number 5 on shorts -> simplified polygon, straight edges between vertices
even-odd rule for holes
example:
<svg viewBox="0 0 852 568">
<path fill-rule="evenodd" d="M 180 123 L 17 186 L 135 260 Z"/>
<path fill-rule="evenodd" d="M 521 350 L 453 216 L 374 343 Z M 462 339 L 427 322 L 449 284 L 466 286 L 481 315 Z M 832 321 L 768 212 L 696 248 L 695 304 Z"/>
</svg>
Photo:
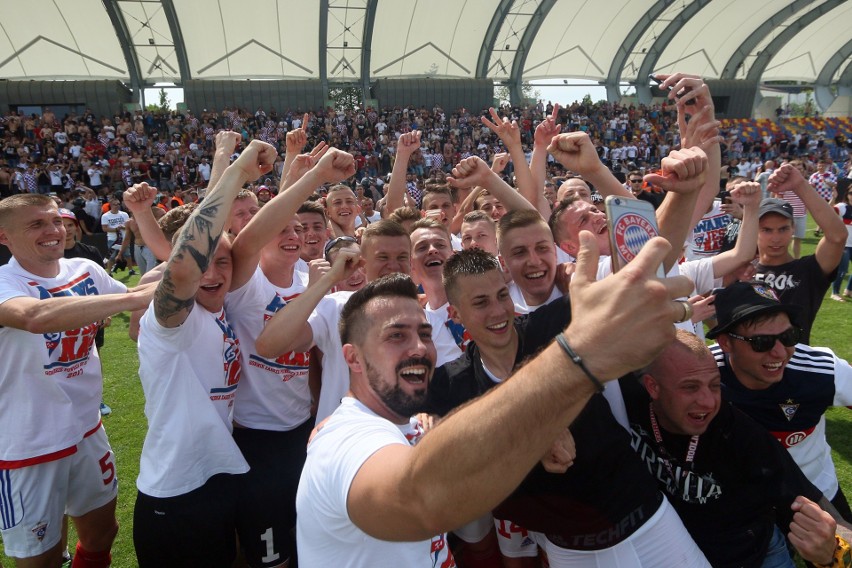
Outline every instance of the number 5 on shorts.
<svg viewBox="0 0 852 568">
<path fill-rule="evenodd" d="M 98 461 L 102 472 L 104 485 L 109 485 L 115 478 L 115 466 L 112 460 L 112 452 L 109 451 Z"/>
</svg>

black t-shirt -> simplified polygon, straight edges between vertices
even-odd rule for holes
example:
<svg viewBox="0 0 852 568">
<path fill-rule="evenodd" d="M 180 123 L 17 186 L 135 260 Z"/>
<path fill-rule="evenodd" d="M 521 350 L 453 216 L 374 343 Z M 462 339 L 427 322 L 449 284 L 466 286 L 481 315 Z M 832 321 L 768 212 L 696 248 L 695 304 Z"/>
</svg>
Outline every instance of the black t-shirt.
<svg viewBox="0 0 852 568">
<path fill-rule="evenodd" d="M 96 247 L 79 242 L 77 242 L 73 247 L 64 251 L 64 258 L 68 259 L 73 258 L 85 258 L 91 260 L 100 266 L 103 266 L 103 257 L 100 252 Z"/>
<path fill-rule="evenodd" d="M 621 540 L 635 531 L 656 511 L 660 501 L 660 494 L 638 457 L 629 449 L 629 435 L 615 420 L 603 395 L 594 395 L 570 428 L 577 451 L 577 459 L 565 474 L 551 474 L 538 463 L 520 485 L 494 512 L 497 518 L 509 520 L 527 529 L 546 534 L 568 548 L 585 549 L 606 548 L 608 535 L 616 534 Z M 484 369 L 475 343 L 470 343 L 460 359 L 437 368 L 429 387 L 428 411 L 442 415 L 482 394 L 496 385 Z M 567 296 L 543 306 L 529 315 L 516 318 L 515 325 L 519 335 L 519 345 L 515 360 L 517 365 L 549 344 L 570 322 L 570 304 Z"/>
<path fill-rule="evenodd" d="M 623 378 L 620 383 L 631 427 L 632 446 L 657 481 L 658 486 L 667 496 L 695 541 L 714 567 L 756 567 L 762 564 L 776 521 L 787 533 L 792 519 L 791 503 L 800 494 L 816 502 L 822 497 L 821 492 L 809 482 L 788 453 L 766 430 L 740 411 L 725 403 L 698 442 L 692 463 L 685 461 L 692 436 L 673 434 L 661 429 L 662 444 L 657 444 L 650 421 L 650 397 L 635 378 Z"/>
<path fill-rule="evenodd" d="M 809 255 L 778 266 L 765 266 L 759 263 L 754 280 L 762 283 L 775 291 L 781 303 L 800 306 L 803 311 L 801 321 L 796 322 L 805 331 L 801 343 L 809 344 L 810 331 L 825 294 L 836 276 L 837 268 L 826 276 L 814 255 Z"/>
</svg>

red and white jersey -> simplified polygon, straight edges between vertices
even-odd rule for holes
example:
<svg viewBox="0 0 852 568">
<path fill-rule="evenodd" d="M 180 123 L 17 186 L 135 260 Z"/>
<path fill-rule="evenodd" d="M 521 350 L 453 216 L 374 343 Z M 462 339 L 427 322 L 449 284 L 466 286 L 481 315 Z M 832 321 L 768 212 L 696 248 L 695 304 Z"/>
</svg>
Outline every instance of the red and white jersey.
<svg viewBox="0 0 852 568">
<path fill-rule="evenodd" d="M 0 468 L 24 467 L 63 456 L 53 454 L 74 448 L 100 421 L 99 405 L 101 400 L 103 379 L 99 357 L 94 341 L 100 322 L 94 322 L 81 328 L 54 333 L 38 334 L 8 327 L 0 327 L 0 353 L 3 363 L 0 367 Z M 112 278 L 99 266 L 86 258 L 60 259 L 60 273 L 54 278 L 46 278 L 28 273 L 13 257 L 7 265 L 0 267 L 0 304 L 18 297 L 29 297 L 41 300 L 55 297 L 84 296 L 126 293 L 126 287 Z"/>
<path fill-rule="evenodd" d="M 694 228 L 691 234 L 691 242 L 687 248 L 686 253 L 687 260 L 695 260 L 702 257 L 713 256 L 720 252 L 724 236 L 728 226 L 731 222 L 731 216 L 721 211 L 721 204 L 720 200 L 714 200 L 711 210 L 702 217 Z"/>
<path fill-rule="evenodd" d="M 311 397 L 308 384 L 309 352 L 290 352 L 273 359 L 266 359 L 256 353 L 256 340 L 269 319 L 306 289 L 308 282 L 308 274 L 294 270 L 292 285 L 286 289 L 273 285 L 258 266 L 252 277 L 245 285 L 226 296 L 226 310 L 240 340 L 243 359 L 243 379 L 236 396 L 234 419 L 238 425 L 256 429 L 279 431 L 288 431 L 301 425 L 310 418 Z"/>
<path fill-rule="evenodd" d="M 183 325 L 166 329 L 157 321 L 152 303 L 141 320 L 138 347 L 140 364 L 139 373 L 145 397 L 145 414 L 148 420 L 148 429 L 142 450 L 137 487 L 141 492 L 153 497 L 164 498 L 185 494 L 201 486 L 212 476 L 219 473 L 239 474 L 247 472 L 249 468 L 232 436 L 232 412 L 235 396 L 241 377 L 240 345 L 222 310 L 213 314 L 196 303 Z"/>
<path fill-rule="evenodd" d="M 852 367 L 845 361 L 837 357 L 830 349 L 797 344 L 793 356 L 787 364 L 781 381 L 763 390 L 751 390 L 741 384 L 732 370 L 724 353 L 718 345 L 711 346 L 721 375 L 723 401 L 731 403 L 767 429 L 785 446 L 808 479 L 831 500 L 838 490 L 838 482 L 825 434 L 825 411 L 832 406 L 852 406 Z"/>
</svg>

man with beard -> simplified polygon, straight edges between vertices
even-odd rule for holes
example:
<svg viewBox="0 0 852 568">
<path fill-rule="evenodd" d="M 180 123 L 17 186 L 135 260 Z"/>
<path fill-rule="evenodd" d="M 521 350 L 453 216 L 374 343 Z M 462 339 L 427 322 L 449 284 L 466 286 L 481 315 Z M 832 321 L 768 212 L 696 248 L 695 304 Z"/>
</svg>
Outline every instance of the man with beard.
<svg viewBox="0 0 852 568">
<path fill-rule="evenodd" d="M 425 400 L 436 356 L 429 324 L 417 301 L 416 288 L 406 275 L 393 275 L 379 279 L 352 295 L 341 315 L 340 333 L 344 357 L 350 371 L 351 389 L 339 407 L 313 437 L 297 495 L 299 560 L 301 566 L 455 566 L 442 534 L 488 512 L 518 485 L 555 439 L 578 414 L 594 391 L 601 389 L 599 379 L 610 380 L 648 360 L 673 337 L 672 322 L 683 314 L 682 304 L 671 300 L 686 293 L 691 284 L 683 277 L 660 281 L 652 276 L 670 247 L 660 239 L 651 240 L 632 264 L 603 283 L 595 282 L 598 249 L 591 235 L 584 232 L 577 270 L 571 283 L 573 321 L 556 345 L 552 344 L 504 385 L 448 417 L 413 446 L 421 434 L 408 418 Z M 621 347 L 618 357 L 599 347 L 617 330 L 636 339 Z M 696 548 L 694 555 L 669 558 L 682 566 L 702 558 Z M 615 288 L 625 291 L 616 297 L 610 291 Z"/>
</svg>

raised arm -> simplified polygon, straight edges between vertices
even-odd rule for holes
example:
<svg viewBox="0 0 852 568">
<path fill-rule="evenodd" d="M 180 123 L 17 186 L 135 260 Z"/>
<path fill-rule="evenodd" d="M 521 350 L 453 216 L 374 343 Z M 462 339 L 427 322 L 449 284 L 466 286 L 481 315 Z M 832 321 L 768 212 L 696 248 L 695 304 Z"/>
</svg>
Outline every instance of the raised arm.
<svg viewBox="0 0 852 568">
<path fill-rule="evenodd" d="M 308 351 L 314 344 L 313 331 L 308 322 L 309 317 L 322 299 L 338 282 L 351 276 L 363 263 L 358 253 L 351 250 L 341 249 L 329 271 L 325 272 L 316 283 L 311 282 L 305 291 L 276 313 L 267 323 L 256 341 L 256 351 L 261 357 L 274 358 L 291 351 L 300 352 Z"/>
<path fill-rule="evenodd" d="M 546 179 L 547 149 L 554 137 L 560 133 L 561 129 L 557 121 L 559 106 L 555 104 L 551 115 L 537 125 L 534 135 L 534 143 L 530 167 L 535 193 L 528 195 L 522 187 L 521 193 L 536 207 L 543 218 L 548 219 L 551 211 L 550 204 L 544 196 L 543 190 Z"/>
<path fill-rule="evenodd" d="M 404 134 L 398 139 L 397 146 L 396 155 L 386 196 L 386 209 L 389 214 L 397 209 L 406 205 L 404 197 L 407 192 L 406 187 L 406 178 L 410 156 L 420 147 L 421 135 L 421 131 L 413 131 Z"/>
<path fill-rule="evenodd" d="M 233 242 L 234 269 L 231 286 L 233 290 L 240 288 L 250 279 L 257 266 L 262 248 L 271 240 L 277 237 L 292 219 L 301 205 L 314 190 L 324 183 L 333 183 L 343 180 L 355 174 L 354 158 L 349 154 L 337 149 L 332 149 L 327 151 L 323 150 L 314 154 L 301 154 L 292 164 L 290 174 L 294 174 L 297 169 L 306 172 L 291 186 L 261 209 L 242 230 Z"/>
<path fill-rule="evenodd" d="M 155 314 L 159 323 L 168 328 L 177 327 L 185 321 L 194 305 L 196 294 L 203 276 L 207 270 L 228 219 L 234 198 L 246 182 L 254 180 L 270 171 L 277 154 L 271 145 L 255 140 L 245 149 L 234 163 L 226 169 L 216 185 L 182 227 L 155 295 L 154 304 Z"/>
<path fill-rule="evenodd" d="M 493 122 L 485 117 L 481 117 L 481 122 L 498 135 L 509 153 L 513 163 L 516 181 L 521 194 L 536 208 L 537 201 L 529 198 L 543 191 L 543 181 L 541 187 L 536 187 L 532 174 L 523 149 L 519 127 L 516 120 L 509 121 L 508 117 L 501 118 L 494 108 L 489 108 Z"/>
<path fill-rule="evenodd" d="M 504 181 L 498 174 L 491 170 L 481 158 L 475 156 L 464 159 L 453 168 L 452 177 L 447 177 L 447 181 L 452 187 L 463 188 L 480 186 L 487 190 L 499 200 L 508 211 L 519 209 L 536 209 L 533 205 Z"/>
<path fill-rule="evenodd" d="M 284 188 L 284 183 L 295 159 L 300 154 L 307 144 L 307 127 L 309 115 L 305 112 L 300 127 L 287 132 L 285 139 L 285 158 L 281 174 L 281 184 L 279 188 L 279 194 Z"/>
<path fill-rule="evenodd" d="M 647 174 L 644 179 L 649 183 L 662 188 L 668 192 L 657 212 L 660 234 L 673 246 L 662 265 L 667 274 L 682 255 L 682 248 L 688 233 L 692 230 L 691 219 L 699 193 L 705 182 L 708 159 L 705 153 L 698 147 L 674 150 L 661 161 L 661 174 Z"/>
<path fill-rule="evenodd" d="M 210 189 L 214 188 L 225 170 L 230 164 L 230 158 L 234 154 L 237 145 L 241 139 L 241 134 L 233 131 L 219 131 L 215 137 L 215 150 L 211 170 L 210 179 L 207 186 Z"/>
<path fill-rule="evenodd" d="M 557 437 L 576 417 L 597 388 L 581 368 L 568 358 L 560 345 L 553 343 L 506 382 L 448 416 L 414 447 L 398 444 L 382 447 L 361 466 L 349 489 L 347 503 L 350 518 L 360 529 L 377 538 L 388 540 L 420 540 L 461 525 L 492 509 L 521 482 Z M 673 324 L 683 313 L 683 306 L 671 299 L 688 294 L 693 284 L 683 277 L 659 281 L 652 275 L 670 247 L 663 239 L 652 239 L 628 267 L 596 283 L 598 252 L 592 235 L 584 230 L 581 234 L 577 271 L 571 282 L 572 322 L 563 334 L 567 343 L 581 357 L 590 374 L 605 382 L 650 362 L 674 336 Z M 604 347 L 610 337 L 629 332 L 636 340 L 619 347 L 617 356 Z M 470 445 L 475 439 L 476 451 L 470 451 Z"/>
<path fill-rule="evenodd" d="M 681 73 L 670 75 L 657 75 L 657 79 L 663 79 L 660 89 L 669 89 L 668 98 L 677 102 L 678 124 L 682 148 L 699 146 L 708 156 L 708 174 L 695 203 L 690 226 L 694 228 L 710 207 L 719 190 L 718 184 L 721 170 L 721 139 L 718 135 L 718 123 L 715 119 L 715 111 L 708 85 L 698 76 Z"/>
<path fill-rule="evenodd" d="M 553 138 L 547 151 L 553 155 L 555 159 L 568 169 L 583 176 L 583 178 L 593 184 L 598 192 L 603 196 L 615 195 L 628 199 L 635 199 L 632 193 L 628 190 L 615 178 L 610 170 L 601 162 L 593 143 L 586 132 L 573 132 L 558 135 Z"/>
<path fill-rule="evenodd" d="M 847 232 L 843 221 L 829 204 L 823 199 L 794 166 L 790 164 L 785 164 L 773 172 L 768 181 L 767 189 L 773 193 L 779 194 L 785 191 L 793 191 L 803 202 L 819 228 L 824 231 L 824 236 L 820 239 L 815 252 L 816 259 L 825 274 L 829 274 L 837 268 L 844 249 L 847 236 Z"/>
<path fill-rule="evenodd" d="M 135 184 L 124 193 L 123 197 L 125 205 L 133 215 L 146 246 L 151 249 L 157 259 L 163 261 L 169 258 L 171 251 L 171 244 L 162 231 L 152 211 L 153 203 L 158 190 L 144 183 Z"/>
<path fill-rule="evenodd" d="M 753 260 L 756 252 L 759 224 L 759 210 L 762 194 L 760 184 L 755 182 L 743 182 L 736 185 L 731 191 L 731 200 L 743 207 L 743 214 L 742 223 L 733 249 L 715 255 L 712 259 L 713 273 L 715 279 L 725 276 L 745 263 Z"/>
</svg>

